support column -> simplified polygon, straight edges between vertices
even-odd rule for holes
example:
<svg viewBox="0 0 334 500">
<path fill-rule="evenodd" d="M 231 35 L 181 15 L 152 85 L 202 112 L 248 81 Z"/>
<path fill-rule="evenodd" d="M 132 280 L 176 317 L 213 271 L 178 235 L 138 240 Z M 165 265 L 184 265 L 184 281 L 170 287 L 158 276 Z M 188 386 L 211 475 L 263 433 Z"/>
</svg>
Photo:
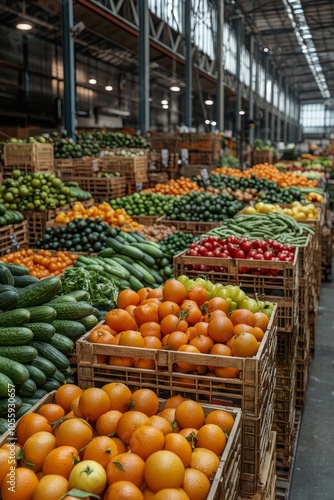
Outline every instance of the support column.
<svg viewBox="0 0 334 500">
<path fill-rule="evenodd" d="M 274 103 L 274 93 L 275 73 L 275 69 L 273 65 L 272 66 L 272 78 L 271 97 L 271 101 L 270 105 L 271 113 L 270 135 L 270 139 L 273 144 L 275 137 L 275 122 Z"/>
<path fill-rule="evenodd" d="M 281 93 L 282 81 L 282 77 L 280 72 L 278 75 L 278 101 L 277 112 L 278 112 L 277 116 L 277 120 L 276 139 L 276 143 L 280 142 L 281 138 L 281 120 L 280 101 Z"/>
<path fill-rule="evenodd" d="M 139 127 L 141 134 L 145 135 L 150 129 L 150 110 L 149 106 L 150 88 L 149 54 L 149 19 L 148 0 L 138 0 L 139 30 Z"/>
<path fill-rule="evenodd" d="M 260 62 L 259 53 L 259 46 L 257 40 L 255 40 L 254 53 L 254 60 L 256 64 L 255 73 L 255 83 L 254 104 L 254 123 L 255 121 L 254 129 L 254 133 L 259 132 L 259 66 Z"/>
<path fill-rule="evenodd" d="M 254 127 L 252 122 L 254 122 L 254 97 L 253 78 L 254 74 L 253 67 L 255 59 L 254 56 L 255 44 L 255 40 L 254 35 L 250 35 L 250 59 L 249 78 L 250 82 L 249 87 L 249 104 L 248 115 L 250 124 L 249 127 L 249 144 L 252 145 L 254 144 Z"/>
<path fill-rule="evenodd" d="M 217 0 L 217 65 L 217 77 L 216 100 L 216 127 L 218 131 L 223 132 L 225 127 L 224 124 L 224 78 L 223 55 L 223 37 L 224 15 L 224 0 Z"/>
<path fill-rule="evenodd" d="M 192 57 L 191 34 L 191 26 L 192 0 L 185 0 L 184 9 L 184 31 L 186 47 L 186 55 L 185 59 L 186 73 L 185 103 L 185 126 L 190 128 L 192 125 Z"/>
<path fill-rule="evenodd" d="M 287 141 L 287 137 L 288 117 L 288 88 L 287 81 L 285 81 L 284 90 L 285 94 L 284 105 L 284 125 L 283 136 L 283 140 L 286 145 Z"/>
<path fill-rule="evenodd" d="M 241 19 L 239 16 L 235 21 L 236 43 L 236 95 L 235 118 L 235 133 L 236 135 L 240 134 L 241 124 L 241 117 L 239 113 L 241 106 L 242 99 L 241 98 L 241 93 L 240 70 L 241 48 Z"/>
<path fill-rule="evenodd" d="M 267 88 L 268 83 L 269 65 L 269 59 L 267 55 L 266 54 L 265 61 L 265 80 L 264 101 L 264 141 L 268 141 L 268 136 L 269 116 L 268 95 Z"/>
<path fill-rule="evenodd" d="M 62 15 L 61 19 L 62 23 L 62 53 L 63 61 L 64 83 L 64 126 L 69 138 L 75 139 L 76 117 L 76 94 L 75 71 L 74 41 L 72 32 L 73 24 L 73 0 L 62 0 Z"/>
<path fill-rule="evenodd" d="M 30 92 L 30 84 L 29 63 L 29 41 L 28 37 L 24 34 L 22 38 L 22 44 L 24 75 L 24 88 L 25 98 L 28 99 Z"/>
</svg>

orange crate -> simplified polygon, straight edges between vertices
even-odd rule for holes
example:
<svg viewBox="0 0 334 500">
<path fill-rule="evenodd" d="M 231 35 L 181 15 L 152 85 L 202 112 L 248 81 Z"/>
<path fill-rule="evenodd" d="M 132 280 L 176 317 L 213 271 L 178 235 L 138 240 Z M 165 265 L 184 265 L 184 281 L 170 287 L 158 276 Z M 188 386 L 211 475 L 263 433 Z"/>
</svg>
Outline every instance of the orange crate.
<svg viewBox="0 0 334 500">
<path fill-rule="evenodd" d="M 28 224 L 26 220 L 19 223 L 0 227 L 0 256 L 10 253 L 14 251 L 28 246 Z"/>
<path fill-rule="evenodd" d="M 4 163 L 5 167 L 17 168 L 28 172 L 49 171 L 53 171 L 54 167 L 54 150 L 52 144 L 32 143 L 6 143 L 4 146 Z"/>
</svg>

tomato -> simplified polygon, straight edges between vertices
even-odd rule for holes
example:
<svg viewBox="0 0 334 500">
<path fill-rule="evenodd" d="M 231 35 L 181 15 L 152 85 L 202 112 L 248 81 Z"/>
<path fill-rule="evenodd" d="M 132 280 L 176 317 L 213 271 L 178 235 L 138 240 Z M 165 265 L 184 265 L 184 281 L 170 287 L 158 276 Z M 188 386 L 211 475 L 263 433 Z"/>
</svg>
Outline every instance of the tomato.
<svg viewBox="0 0 334 500">
<path fill-rule="evenodd" d="M 243 259 L 245 258 L 245 254 L 243 250 L 240 249 L 236 251 L 234 255 L 234 257 L 239 259 Z"/>
<path fill-rule="evenodd" d="M 241 243 L 240 248 L 245 254 L 249 254 L 248 253 L 252 248 L 252 242 L 246 239 L 245 241 Z"/>
</svg>

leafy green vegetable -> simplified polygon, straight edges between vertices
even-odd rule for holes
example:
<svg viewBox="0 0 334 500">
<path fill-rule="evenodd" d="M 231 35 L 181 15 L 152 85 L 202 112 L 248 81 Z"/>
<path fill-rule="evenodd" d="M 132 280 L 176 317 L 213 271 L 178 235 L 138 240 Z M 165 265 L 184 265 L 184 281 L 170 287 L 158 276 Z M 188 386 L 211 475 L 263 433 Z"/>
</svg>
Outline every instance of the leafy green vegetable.
<svg viewBox="0 0 334 500">
<path fill-rule="evenodd" d="M 118 294 L 118 289 L 113 281 L 99 274 L 99 272 L 80 267 L 76 268 L 66 269 L 64 274 L 63 283 L 63 292 L 64 294 L 80 290 L 84 290 L 88 292 L 90 296 L 89 302 L 94 306 L 105 305 L 115 306 Z"/>
</svg>

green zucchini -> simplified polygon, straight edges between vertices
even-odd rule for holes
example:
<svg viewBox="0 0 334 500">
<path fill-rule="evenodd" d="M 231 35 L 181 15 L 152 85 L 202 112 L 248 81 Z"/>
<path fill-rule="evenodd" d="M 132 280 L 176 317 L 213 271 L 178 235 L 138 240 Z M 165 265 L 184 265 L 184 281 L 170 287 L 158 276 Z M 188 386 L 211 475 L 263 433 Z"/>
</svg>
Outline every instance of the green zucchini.
<svg viewBox="0 0 334 500">
<path fill-rule="evenodd" d="M 20 409 L 16 412 L 15 417 L 17 421 L 20 418 L 29 411 L 32 407 L 32 405 L 28 403 L 24 402 L 23 403 Z M 25 399 L 24 397 L 23 400 Z"/>
<path fill-rule="evenodd" d="M 8 394 L 11 388 L 12 390 L 14 387 L 13 381 L 6 375 L 5 374 L 0 372 L 0 397 L 8 397 Z"/>
<path fill-rule="evenodd" d="M 6 432 L 7 432 L 8 428 L 8 417 L 6 418 L 0 417 L 0 436 Z"/>
<path fill-rule="evenodd" d="M 3 311 L 7 311 L 11 310 L 15 307 L 17 306 L 18 308 L 19 295 L 17 291 L 15 290 L 1 290 L 1 287 L 0 290 L 0 310 Z"/>
<path fill-rule="evenodd" d="M 57 319 L 67 319 L 74 320 L 81 319 L 93 313 L 93 306 L 83 301 L 78 302 L 74 302 L 60 302 L 52 303 L 52 307 L 56 310 L 57 314 Z"/>
<path fill-rule="evenodd" d="M 70 364 L 68 358 L 62 353 L 52 345 L 46 342 L 34 340 L 30 342 L 31 346 L 37 349 L 39 355 L 44 357 L 48 360 L 52 362 L 60 371 L 65 370 Z"/>
<path fill-rule="evenodd" d="M 37 322 L 52 323 L 55 319 L 57 315 L 55 309 L 50 306 L 42 305 L 43 306 L 39 306 L 28 308 L 27 309 L 30 313 L 30 320 L 28 320 L 35 323 Z"/>
<path fill-rule="evenodd" d="M 56 333 L 61 334 L 69 338 L 83 336 L 86 331 L 86 330 L 83 324 L 78 321 L 65 320 L 61 320 L 55 319 L 51 324 L 55 329 Z"/>
<path fill-rule="evenodd" d="M 52 377 L 55 372 L 57 368 L 54 363 L 41 356 L 37 355 L 34 360 L 32 360 L 30 364 L 35 367 L 36 367 L 42 371 L 48 378 Z"/>
<path fill-rule="evenodd" d="M 29 372 L 27 368 L 23 364 L 7 358 L 0 356 L 0 372 L 8 376 L 12 380 L 14 384 L 22 384 L 29 379 Z"/>
<path fill-rule="evenodd" d="M 29 321 L 30 317 L 30 313 L 27 309 L 19 308 L 21 309 L 17 309 L 9 311 L 4 312 L 0 314 L 0 327 L 19 326 Z"/>
<path fill-rule="evenodd" d="M 1 263 L 0 266 L 0 284 L 6 284 L 14 286 L 14 278 L 9 269 Z"/>
<path fill-rule="evenodd" d="M 18 396 L 17 395 L 11 398 L 5 397 L 7 398 L 0 398 L 0 417 L 5 417 L 8 419 L 9 410 L 8 409 L 10 406 L 11 410 L 15 408 L 15 410 L 11 415 L 15 416 L 15 414 L 21 407 L 23 403 L 22 399 Z"/>
<path fill-rule="evenodd" d="M 14 286 L 17 288 L 23 288 L 32 284 L 39 282 L 38 278 L 29 275 L 27 276 L 14 276 Z"/>
<path fill-rule="evenodd" d="M 11 263 L 3 263 L 1 264 L 8 268 L 11 273 L 13 277 L 16 276 L 24 276 L 29 275 L 29 271 L 26 267 L 19 265 Z"/>
<path fill-rule="evenodd" d="M 69 338 L 65 336 L 58 333 L 55 333 L 51 339 L 48 342 L 57 349 L 61 352 L 66 355 L 71 353 L 74 349 L 75 345 L 73 341 Z"/>
<path fill-rule="evenodd" d="M 15 345 L 9 346 L 0 346 L 0 356 L 4 357 L 23 364 L 31 363 L 36 357 L 38 353 L 37 350 L 30 346 L 26 345 L 19 346 Z"/>
<path fill-rule="evenodd" d="M 17 393 L 19 397 L 32 397 L 35 392 L 37 388 L 37 386 L 35 382 L 30 378 L 25 382 L 25 383 L 19 386 L 17 386 Z"/>
<path fill-rule="evenodd" d="M 86 331 L 87 332 L 94 328 L 94 327 L 98 325 L 99 322 L 97 318 L 93 315 L 90 315 L 83 318 L 82 319 L 78 321 L 85 327 Z"/>
<path fill-rule="evenodd" d="M 38 282 L 18 290 L 19 299 L 16 307 L 30 307 L 42 305 L 52 300 L 53 297 L 61 291 L 61 280 L 57 277 L 52 276 L 44 279 Z"/>
<path fill-rule="evenodd" d="M 53 337 L 56 332 L 55 328 L 49 323 L 38 322 L 36 323 L 28 323 L 24 325 L 26 327 L 30 329 L 33 333 L 33 339 L 37 340 L 41 340 L 48 341 Z"/>
<path fill-rule="evenodd" d="M 57 380 L 52 378 L 48 378 L 46 382 L 40 387 L 48 392 L 50 392 L 56 390 L 62 385 L 64 384 L 62 383 L 61 383 Z"/>
<path fill-rule="evenodd" d="M 124 243 L 124 244 L 114 239 L 109 238 L 107 241 L 107 246 L 111 247 L 115 252 L 123 254 L 128 256 L 134 259 L 139 261 L 143 260 L 144 255 L 143 251 L 129 244 Z"/>
<path fill-rule="evenodd" d="M 33 396 L 34 398 L 38 398 L 40 399 L 44 397 L 44 396 L 48 394 L 48 391 L 47 391 L 43 389 L 38 388 L 35 392 Z"/>
<path fill-rule="evenodd" d="M 28 343 L 33 337 L 33 332 L 29 329 L 21 326 L 19 327 L 8 327 L 4 328 L 4 327 L 0 328 L 0 346 L 11 345 L 24 345 Z"/>
<path fill-rule="evenodd" d="M 29 372 L 30 378 L 31 379 L 35 382 L 36 386 L 38 387 L 45 383 L 47 378 L 47 377 L 43 371 L 35 366 L 27 364 L 28 365 L 25 365 Z"/>
</svg>

